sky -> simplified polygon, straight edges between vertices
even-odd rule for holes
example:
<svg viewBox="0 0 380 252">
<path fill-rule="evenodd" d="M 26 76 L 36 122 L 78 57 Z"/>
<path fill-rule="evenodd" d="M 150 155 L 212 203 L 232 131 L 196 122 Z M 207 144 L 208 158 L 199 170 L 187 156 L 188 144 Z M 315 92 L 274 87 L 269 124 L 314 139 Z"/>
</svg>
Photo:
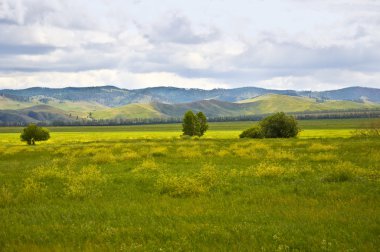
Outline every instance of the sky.
<svg viewBox="0 0 380 252">
<path fill-rule="evenodd" d="M 19 89 L 37 86 L 51 87 L 115 85 L 122 88 L 133 89 L 156 86 L 170 86 L 205 89 L 250 86 L 279 89 L 314 90 L 336 89 L 351 86 L 362 86 L 380 88 L 380 0 L 162 0 L 0 0 L 0 89 L 7 88 Z"/>
</svg>

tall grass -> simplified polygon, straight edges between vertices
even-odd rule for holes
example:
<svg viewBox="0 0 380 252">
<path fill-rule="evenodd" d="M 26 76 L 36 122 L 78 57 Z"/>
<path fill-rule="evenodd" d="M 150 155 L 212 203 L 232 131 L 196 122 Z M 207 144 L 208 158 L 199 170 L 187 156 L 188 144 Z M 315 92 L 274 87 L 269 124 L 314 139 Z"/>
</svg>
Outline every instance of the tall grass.
<svg viewBox="0 0 380 252">
<path fill-rule="evenodd" d="M 57 251 L 61 250 L 78 251 L 86 250 L 93 251 L 137 250 L 142 251 L 368 251 L 377 251 L 380 246 L 378 234 L 380 220 L 379 216 L 380 188 L 380 141 L 370 138 L 284 139 L 242 140 L 235 138 L 202 138 L 198 140 L 162 137 L 161 131 L 154 137 L 116 138 L 115 132 L 103 132 L 102 140 L 95 141 L 91 134 L 78 134 L 77 141 L 65 140 L 67 134 L 55 132 L 59 141 L 44 143 L 30 148 L 19 144 L 17 138 L 8 139 L 0 152 L 0 251 Z"/>
</svg>

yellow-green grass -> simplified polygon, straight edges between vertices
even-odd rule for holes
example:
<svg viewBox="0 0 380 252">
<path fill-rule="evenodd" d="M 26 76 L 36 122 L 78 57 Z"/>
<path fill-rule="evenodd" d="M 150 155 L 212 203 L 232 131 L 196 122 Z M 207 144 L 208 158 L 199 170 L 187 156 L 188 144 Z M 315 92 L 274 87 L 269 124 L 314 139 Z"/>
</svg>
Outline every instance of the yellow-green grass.
<svg viewBox="0 0 380 252">
<path fill-rule="evenodd" d="M 345 137 L 347 132 L 359 126 L 366 127 L 375 121 L 358 120 L 336 121 L 304 121 L 305 129 L 297 139 L 239 139 L 238 134 L 251 123 L 244 122 L 211 124 L 209 133 L 203 138 L 181 139 L 179 125 L 149 125 L 130 127 L 63 127 L 51 132 L 52 139 L 30 147 L 19 141 L 19 133 L 0 133 L 0 251 L 155 251 L 159 250 L 168 251 L 377 251 L 380 245 L 379 235 L 380 231 L 380 143 L 378 139 L 362 139 Z M 5 128 L 1 132 L 11 132 Z"/>
<path fill-rule="evenodd" d="M 10 99 L 0 95 L 0 110 L 7 110 L 22 109 L 38 105 L 47 105 L 63 110 L 69 114 L 73 116 L 85 117 L 89 115 L 87 114 L 90 112 L 107 109 L 108 107 L 101 104 L 95 102 L 77 101 L 72 101 L 66 100 L 62 101 L 54 99 L 49 99 L 47 103 L 40 102 L 37 98 L 32 100 L 29 102 L 23 102 Z"/>
<path fill-rule="evenodd" d="M 255 114 L 259 114 L 270 113 L 279 111 L 290 112 L 313 111 L 334 110 L 355 109 L 376 108 L 380 108 L 379 104 L 367 102 L 365 103 L 361 103 L 349 101 L 338 101 L 334 100 L 330 101 L 326 101 L 321 103 L 316 101 L 315 99 L 304 97 L 289 96 L 285 95 L 269 94 L 250 99 L 240 101 L 237 103 L 257 103 L 257 106 L 255 106 Z"/>
<path fill-rule="evenodd" d="M 53 144 L 63 142 L 92 142 L 108 140 L 113 141 L 132 139 L 179 139 L 181 134 L 181 124 L 160 124 L 156 125 L 115 126 L 60 127 L 50 127 L 51 137 L 50 141 L 39 143 L 43 145 L 48 144 Z M 309 138 L 346 138 L 351 136 L 354 129 L 367 128 L 374 124 L 378 123 L 380 119 L 343 119 L 339 120 L 305 120 L 299 122 L 301 129 L 298 139 Z M 243 130 L 258 123 L 256 122 L 220 122 L 218 123 L 210 123 L 210 129 L 205 133 L 204 139 L 236 139 Z M 0 127 L 0 143 L 7 144 L 21 144 L 19 137 L 22 127 Z"/>
<path fill-rule="evenodd" d="M 74 142 L 94 142 L 107 140 L 112 141 L 135 139 L 180 139 L 181 131 L 150 132 L 142 131 L 136 131 L 132 132 L 98 132 L 94 134 L 93 132 L 51 132 L 51 139 L 45 142 L 38 143 L 43 145 L 55 144 L 61 142 L 65 142 L 69 143 Z M 310 138 L 344 138 L 352 136 L 352 130 L 346 129 L 325 130 L 319 129 L 317 130 L 302 130 L 298 137 L 299 139 Z M 234 130 L 218 130 L 213 131 L 211 130 L 202 137 L 205 139 L 237 139 L 242 131 Z M 22 144 L 20 141 L 20 133 L 0 133 L 1 135 L 0 143 L 5 144 Z"/>
<path fill-rule="evenodd" d="M 177 132 L 181 130 L 181 123 L 175 123 L 173 124 L 154 124 L 138 125 L 116 126 L 68 126 L 48 127 L 51 132 L 124 132 L 160 132 L 173 131 Z M 375 124 L 380 124 L 380 118 L 367 118 L 365 119 L 335 119 L 313 120 L 300 120 L 299 125 L 302 130 L 319 129 L 353 129 L 368 128 Z M 242 131 L 257 124 L 257 121 L 238 121 L 236 122 L 210 122 L 210 131 L 218 130 L 216 131 Z M 21 132 L 23 127 L 0 127 L 0 133 L 16 133 Z"/>
<path fill-rule="evenodd" d="M 115 108 L 110 108 L 102 110 L 95 111 L 93 114 L 93 118 L 98 119 L 108 119 L 115 118 L 126 119 L 131 118 L 129 119 L 140 118 L 157 118 L 164 117 L 156 110 L 155 110 L 151 104 L 129 104 L 124 106 Z"/>
<path fill-rule="evenodd" d="M 32 106 L 37 104 L 35 104 L 30 102 L 26 102 L 16 101 L 0 95 L 0 110 L 5 110 L 20 109 Z"/>
<path fill-rule="evenodd" d="M 66 111 L 67 113 L 73 115 L 71 116 L 87 117 L 90 112 L 93 113 L 94 111 L 103 110 L 107 108 L 109 108 L 108 107 L 98 103 L 93 102 L 79 101 L 78 102 L 72 101 L 67 101 L 52 100 L 47 103 L 47 105 Z"/>
</svg>

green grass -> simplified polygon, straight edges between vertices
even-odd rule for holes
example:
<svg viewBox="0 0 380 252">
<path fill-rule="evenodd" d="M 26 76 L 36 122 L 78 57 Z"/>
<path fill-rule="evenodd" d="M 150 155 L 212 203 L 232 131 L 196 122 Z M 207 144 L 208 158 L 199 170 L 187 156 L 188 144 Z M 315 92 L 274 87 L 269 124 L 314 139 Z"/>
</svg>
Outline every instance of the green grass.
<svg viewBox="0 0 380 252">
<path fill-rule="evenodd" d="M 153 108 L 153 106 L 149 104 L 129 104 L 124 106 L 115 108 L 110 108 L 102 110 L 95 111 L 93 114 L 93 118 L 98 119 L 108 119 L 117 118 L 123 119 L 146 118 L 156 118 L 163 117 L 161 113 Z"/>
<path fill-rule="evenodd" d="M 107 109 L 107 107 L 96 102 L 76 101 L 63 100 L 51 99 L 46 103 L 40 102 L 38 98 L 34 98 L 29 102 L 23 102 L 14 100 L 1 96 L 0 97 L 0 110 L 6 110 L 21 109 L 30 107 L 38 105 L 48 105 L 58 109 L 64 110 L 68 113 L 72 113 L 72 115 L 87 116 L 88 112 Z"/>
<path fill-rule="evenodd" d="M 52 128 L 52 140 L 33 146 L 27 146 L 19 142 L 19 133 L 12 133 L 12 128 L 1 128 L 0 144 L 0 251 L 83 251 L 158 251 L 353 251 L 378 251 L 380 244 L 380 185 L 380 141 L 376 139 L 352 139 L 330 134 L 367 126 L 376 121 L 356 120 L 323 120 L 319 121 L 302 121 L 303 132 L 299 139 L 270 139 L 254 140 L 238 139 L 236 134 L 251 124 L 246 122 L 226 123 L 213 123 L 204 139 L 179 139 L 179 124 L 112 127 L 66 127 Z"/>
<path fill-rule="evenodd" d="M 176 132 L 176 136 L 181 130 L 181 124 L 177 123 L 178 124 L 155 124 L 139 125 L 117 126 L 66 126 L 48 127 L 51 132 Z M 361 128 L 366 128 L 371 127 L 372 124 L 379 123 L 380 119 L 378 118 L 374 118 L 372 119 L 339 119 L 317 120 L 299 120 L 299 126 L 304 130 L 310 130 L 327 129 L 331 130 L 336 129 L 343 130 L 351 130 Z M 210 132 L 217 131 L 242 131 L 258 123 L 257 122 L 247 121 L 240 121 L 236 122 L 213 122 L 209 123 L 210 127 Z M 0 127 L 0 133 L 17 133 L 21 132 L 23 127 Z"/>
<path fill-rule="evenodd" d="M 337 110 L 358 109 L 375 108 L 379 108 L 379 104 L 373 103 L 361 103 L 349 101 L 342 101 L 334 100 L 326 101 L 322 103 L 316 102 L 316 99 L 309 98 L 303 97 L 290 96 L 284 95 L 271 94 L 269 95 L 265 95 L 250 99 L 237 102 L 243 104 L 252 104 L 255 110 L 255 114 L 259 114 L 272 113 L 280 111 L 289 112 L 317 111 L 330 110 Z"/>
<path fill-rule="evenodd" d="M 6 97 L 0 95 L 0 108 L 1 110 L 5 110 L 20 109 L 32 106 L 35 104 L 28 102 L 22 102 L 10 99 Z"/>
</svg>

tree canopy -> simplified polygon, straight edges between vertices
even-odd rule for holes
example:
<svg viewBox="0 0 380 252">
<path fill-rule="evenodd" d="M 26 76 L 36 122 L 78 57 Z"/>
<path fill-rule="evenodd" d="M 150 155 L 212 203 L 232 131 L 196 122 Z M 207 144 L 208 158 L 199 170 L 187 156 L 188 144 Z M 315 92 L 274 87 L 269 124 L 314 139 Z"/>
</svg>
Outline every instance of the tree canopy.
<svg viewBox="0 0 380 252">
<path fill-rule="evenodd" d="M 35 145 L 35 142 L 38 141 L 45 141 L 49 139 L 50 138 L 50 134 L 48 129 L 40 127 L 34 124 L 30 124 L 25 128 L 24 128 L 22 133 L 21 134 L 20 139 L 21 137 L 21 141 L 26 141 L 28 145 Z"/>
<path fill-rule="evenodd" d="M 193 111 L 189 110 L 184 114 L 182 126 L 183 126 L 182 132 L 183 130 L 183 135 L 194 136 L 203 136 L 204 134 L 208 129 L 207 117 L 201 112 L 196 113 L 198 114 L 194 114 Z"/>
<path fill-rule="evenodd" d="M 253 127 L 248 129 L 244 131 L 240 134 L 240 138 L 285 138 L 296 137 L 300 130 L 298 126 L 298 122 L 296 120 L 293 116 L 289 116 L 282 112 L 277 113 L 265 118 L 259 122 L 258 126 Z"/>
</svg>

